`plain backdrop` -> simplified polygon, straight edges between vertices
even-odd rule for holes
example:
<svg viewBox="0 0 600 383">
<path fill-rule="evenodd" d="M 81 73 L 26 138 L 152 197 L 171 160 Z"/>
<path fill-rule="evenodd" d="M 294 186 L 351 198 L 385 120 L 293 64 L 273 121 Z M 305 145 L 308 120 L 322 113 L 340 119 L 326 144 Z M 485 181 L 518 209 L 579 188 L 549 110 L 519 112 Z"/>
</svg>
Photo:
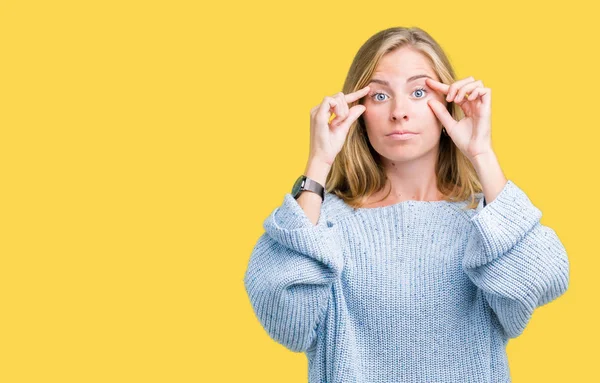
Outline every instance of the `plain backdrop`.
<svg viewBox="0 0 600 383">
<path fill-rule="evenodd" d="M 307 361 L 304 354 L 289 351 L 271 339 L 255 317 L 242 283 L 252 248 L 263 231 L 262 224 L 305 168 L 309 145 L 309 111 L 326 96 L 339 92 L 356 51 L 374 32 L 394 26 L 420 26 L 444 47 L 460 79 L 471 75 L 492 89 L 492 144 L 506 176 L 520 186 L 543 214 L 541 222 L 555 230 L 567 249 L 571 266 L 570 287 L 558 300 L 537 309 L 523 334 L 507 344 L 513 382 L 587 382 L 597 378 L 597 361 L 598 247 L 598 133 L 597 13 L 589 1 L 575 0 L 567 2 L 395 1 L 214 2 L 182 1 L 3 1 L 0 5 L 0 157 L 1 199 L 0 218 L 0 382 L 307 382 Z"/>
</svg>

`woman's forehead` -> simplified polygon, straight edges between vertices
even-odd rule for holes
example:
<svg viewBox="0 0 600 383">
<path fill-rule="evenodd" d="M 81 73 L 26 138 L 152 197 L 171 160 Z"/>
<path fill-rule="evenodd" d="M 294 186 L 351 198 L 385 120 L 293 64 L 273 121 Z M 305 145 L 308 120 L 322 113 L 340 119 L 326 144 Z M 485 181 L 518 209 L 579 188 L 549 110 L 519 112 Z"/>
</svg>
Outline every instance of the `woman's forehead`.
<svg viewBox="0 0 600 383">
<path fill-rule="evenodd" d="M 377 83 L 388 87 L 396 83 L 400 85 L 409 84 L 413 82 L 424 82 L 426 77 L 435 80 L 436 76 L 425 73 L 422 71 L 408 76 L 402 75 L 388 74 L 375 72 L 369 82 L 370 83 Z"/>
<path fill-rule="evenodd" d="M 400 48 L 395 51 L 387 53 L 381 58 L 376 67 L 372 77 L 377 78 L 376 76 L 389 76 L 403 80 L 404 79 L 408 80 L 410 78 L 417 75 L 424 74 L 434 77 L 434 72 L 428 59 L 421 53 L 409 48 Z"/>
</svg>

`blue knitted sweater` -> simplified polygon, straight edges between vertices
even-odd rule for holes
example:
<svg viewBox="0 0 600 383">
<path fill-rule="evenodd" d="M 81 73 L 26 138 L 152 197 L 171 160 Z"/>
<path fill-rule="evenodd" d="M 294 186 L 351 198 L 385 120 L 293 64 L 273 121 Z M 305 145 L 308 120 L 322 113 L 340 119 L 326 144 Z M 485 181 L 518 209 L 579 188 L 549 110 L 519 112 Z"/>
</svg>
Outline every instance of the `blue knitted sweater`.
<svg viewBox="0 0 600 383">
<path fill-rule="evenodd" d="M 518 186 L 509 179 L 500 194 L 484 206 L 483 192 L 477 194 L 478 208 L 462 210 L 469 202 L 427 201 L 410 200 L 383 207 L 353 209 L 333 193 L 326 193 L 317 225 L 313 225 L 290 193 L 285 195 L 282 203 L 263 222 L 264 231 L 253 249 L 244 278 L 245 288 L 256 316 L 270 337 L 293 352 L 305 352 L 308 360 L 309 383 L 426 383 L 511 382 L 506 350 L 507 341 L 522 334 L 535 308 L 554 300 L 566 291 L 569 281 L 569 263 L 565 249 L 554 230 L 540 223 L 541 212 Z"/>
</svg>

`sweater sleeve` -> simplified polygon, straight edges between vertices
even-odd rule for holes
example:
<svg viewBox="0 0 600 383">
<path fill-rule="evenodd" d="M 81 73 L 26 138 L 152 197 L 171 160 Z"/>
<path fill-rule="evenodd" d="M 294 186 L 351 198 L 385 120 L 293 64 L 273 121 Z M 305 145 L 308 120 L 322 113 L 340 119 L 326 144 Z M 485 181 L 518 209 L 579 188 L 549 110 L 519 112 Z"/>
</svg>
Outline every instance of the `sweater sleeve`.
<svg viewBox="0 0 600 383">
<path fill-rule="evenodd" d="M 325 206 L 327 199 L 323 202 L 317 225 L 313 224 L 291 194 L 287 193 L 284 197 L 283 203 L 272 212 L 263 223 L 265 232 L 261 235 L 253 249 L 244 278 L 245 288 L 256 316 L 270 337 L 290 350 L 296 352 L 304 352 L 316 345 L 317 328 L 327 309 L 333 283 L 340 277 L 344 264 L 342 250 L 336 232 L 336 226 L 329 218 Z"/>
<path fill-rule="evenodd" d="M 535 207 L 525 193 L 509 179 L 500 194 L 483 208 L 481 202 L 471 220 L 474 225 L 474 232 L 468 241 L 462 265 L 470 280 L 480 289 L 502 326 L 507 338 L 515 338 L 523 332 L 531 317 L 535 308 L 546 304 L 559 297 L 567 290 L 569 281 L 569 261 L 564 247 L 554 230 L 540 223 L 541 211 Z"/>
</svg>

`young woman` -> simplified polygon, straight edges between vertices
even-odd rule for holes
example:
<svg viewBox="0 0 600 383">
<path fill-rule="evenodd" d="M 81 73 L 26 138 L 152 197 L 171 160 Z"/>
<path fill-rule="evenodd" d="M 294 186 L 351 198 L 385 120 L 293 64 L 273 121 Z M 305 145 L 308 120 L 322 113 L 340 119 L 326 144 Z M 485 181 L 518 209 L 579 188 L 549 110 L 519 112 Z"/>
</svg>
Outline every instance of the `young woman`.
<svg viewBox="0 0 600 383">
<path fill-rule="evenodd" d="M 310 154 L 305 171 L 280 205 L 264 221 L 265 232 L 254 247 L 243 282 L 257 317 L 271 337 L 292 351 L 307 353 L 310 383 L 379 382 L 511 382 L 506 352 L 507 341 L 522 334 L 535 309 L 561 296 L 569 284 L 569 263 L 564 246 L 552 229 L 540 224 L 541 212 L 515 183 L 505 178 L 491 145 L 491 90 L 472 77 L 456 80 L 447 56 L 433 38 L 422 29 L 397 27 L 384 30 L 369 38 L 355 56 L 342 91 L 325 99 L 311 110 Z"/>
</svg>

